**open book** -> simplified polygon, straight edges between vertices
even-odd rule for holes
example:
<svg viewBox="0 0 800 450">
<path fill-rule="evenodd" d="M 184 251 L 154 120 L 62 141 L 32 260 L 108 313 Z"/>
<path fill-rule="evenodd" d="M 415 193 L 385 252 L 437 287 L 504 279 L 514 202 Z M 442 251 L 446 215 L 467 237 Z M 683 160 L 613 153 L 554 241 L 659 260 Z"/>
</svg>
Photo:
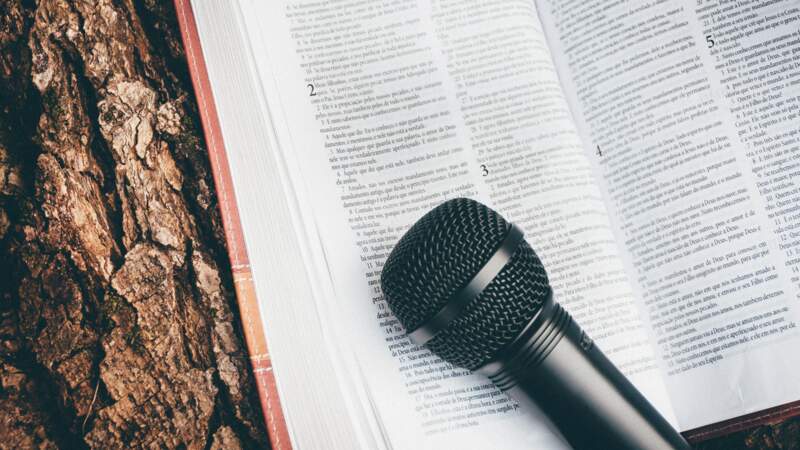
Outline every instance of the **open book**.
<svg viewBox="0 0 800 450">
<path fill-rule="evenodd" d="M 560 448 L 564 446 L 541 419 L 523 412 L 485 379 L 443 362 L 424 349 L 412 345 L 382 299 L 378 279 L 384 259 L 403 232 L 423 214 L 446 199 L 465 195 L 487 203 L 521 228 L 547 268 L 555 296 L 602 349 L 664 415 L 693 440 L 796 413 L 800 407 L 800 49 L 800 3 L 796 1 L 673 1 L 627 2 L 532 0 L 243 0 L 234 2 L 176 1 L 209 141 L 224 139 L 225 153 L 211 151 L 233 255 L 242 253 L 238 224 L 250 262 L 234 263 L 240 295 L 254 287 L 259 307 L 242 307 L 257 373 L 272 371 L 281 403 L 264 402 L 275 448 Z M 261 320 L 272 366 L 256 364 L 265 354 Z"/>
</svg>

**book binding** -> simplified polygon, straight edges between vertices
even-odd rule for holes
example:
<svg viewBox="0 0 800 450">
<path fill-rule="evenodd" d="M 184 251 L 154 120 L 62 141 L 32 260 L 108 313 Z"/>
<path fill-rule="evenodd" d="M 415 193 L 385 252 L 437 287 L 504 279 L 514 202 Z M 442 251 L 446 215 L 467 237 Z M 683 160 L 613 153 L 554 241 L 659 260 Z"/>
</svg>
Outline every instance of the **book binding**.
<svg viewBox="0 0 800 450">
<path fill-rule="evenodd" d="M 201 120 L 223 223 L 228 253 L 231 265 L 235 291 L 249 356 L 272 449 L 277 450 L 291 450 L 292 446 L 278 393 L 258 304 L 252 273 L 246 248 L 228 159 L 196 24 L 190 0 L 174 0 L 175 7 L 188 65 Z"/>
</svg>

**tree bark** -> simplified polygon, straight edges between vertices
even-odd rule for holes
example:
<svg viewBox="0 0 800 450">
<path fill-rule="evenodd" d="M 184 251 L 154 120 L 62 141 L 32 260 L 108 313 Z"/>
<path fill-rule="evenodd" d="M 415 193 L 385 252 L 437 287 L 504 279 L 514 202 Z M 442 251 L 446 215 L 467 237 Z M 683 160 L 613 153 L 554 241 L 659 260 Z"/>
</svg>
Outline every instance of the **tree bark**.
<svg viewBox="0 0 800 450">
<path fill-rule="evenodd" d="M 2 242 L 2 303 L 0 307 L 0 404 L 0 446 L 4 448 L 165 447 L 198 449 L 266 446 L 265 432 L 238 323 L 220 219 L 171 2 L 111 0 L 86 1 L 44 0 L 39 1 L 7 0 L 0 7 L 1 88 L 0 141 L 0 238 Z"/>
<path fill-rule="evenodd" d="M 166 0 L 2 0 L 0 7 L 0 448 L 109 448 L 126 447 L 215 449 L 266 447 L 266 436 L 239 325 L 231 276 L 210 171 L 172 3 Z M 800 420 L 762 427 L 703 444 L 701 449 L 800 448 Z"/>
</svg>

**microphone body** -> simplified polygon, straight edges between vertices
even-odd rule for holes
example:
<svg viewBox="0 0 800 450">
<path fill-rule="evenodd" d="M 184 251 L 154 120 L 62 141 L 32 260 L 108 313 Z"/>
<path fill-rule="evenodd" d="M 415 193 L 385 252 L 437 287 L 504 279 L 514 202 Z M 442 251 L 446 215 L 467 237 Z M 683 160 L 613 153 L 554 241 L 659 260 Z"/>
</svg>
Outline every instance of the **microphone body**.
<svg viewBox="0 0 800 450">
<path fill-rule="evenodd" d="M 549 297 L 539 312 L 500 356 L 477 370 L 488 377 L 493 383 L 527 409 L 533 404 L 546 414 L 574 449 L 665 450 L 687 450 L 691 448 L 682 437 L 607 358 L 564 309 Z"/>
</svg>

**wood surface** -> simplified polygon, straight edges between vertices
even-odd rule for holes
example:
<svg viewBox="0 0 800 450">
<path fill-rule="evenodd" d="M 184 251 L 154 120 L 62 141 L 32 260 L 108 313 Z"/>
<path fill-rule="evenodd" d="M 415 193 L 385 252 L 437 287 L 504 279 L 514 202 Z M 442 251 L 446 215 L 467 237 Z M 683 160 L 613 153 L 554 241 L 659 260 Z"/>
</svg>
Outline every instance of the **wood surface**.
<svg viewBox="0 0 800 450">
<path fill-rule="evenodd" d="M 0 0 L 0 448 L 174 448 L 205 449 L 266 448 L 267 440 L 243 341 L 213 184 L 172 2 L 167 0 Z M 704 443 L 702 449 L 800 448 L 800 419 L 764 426 Z"/>
</svg>

